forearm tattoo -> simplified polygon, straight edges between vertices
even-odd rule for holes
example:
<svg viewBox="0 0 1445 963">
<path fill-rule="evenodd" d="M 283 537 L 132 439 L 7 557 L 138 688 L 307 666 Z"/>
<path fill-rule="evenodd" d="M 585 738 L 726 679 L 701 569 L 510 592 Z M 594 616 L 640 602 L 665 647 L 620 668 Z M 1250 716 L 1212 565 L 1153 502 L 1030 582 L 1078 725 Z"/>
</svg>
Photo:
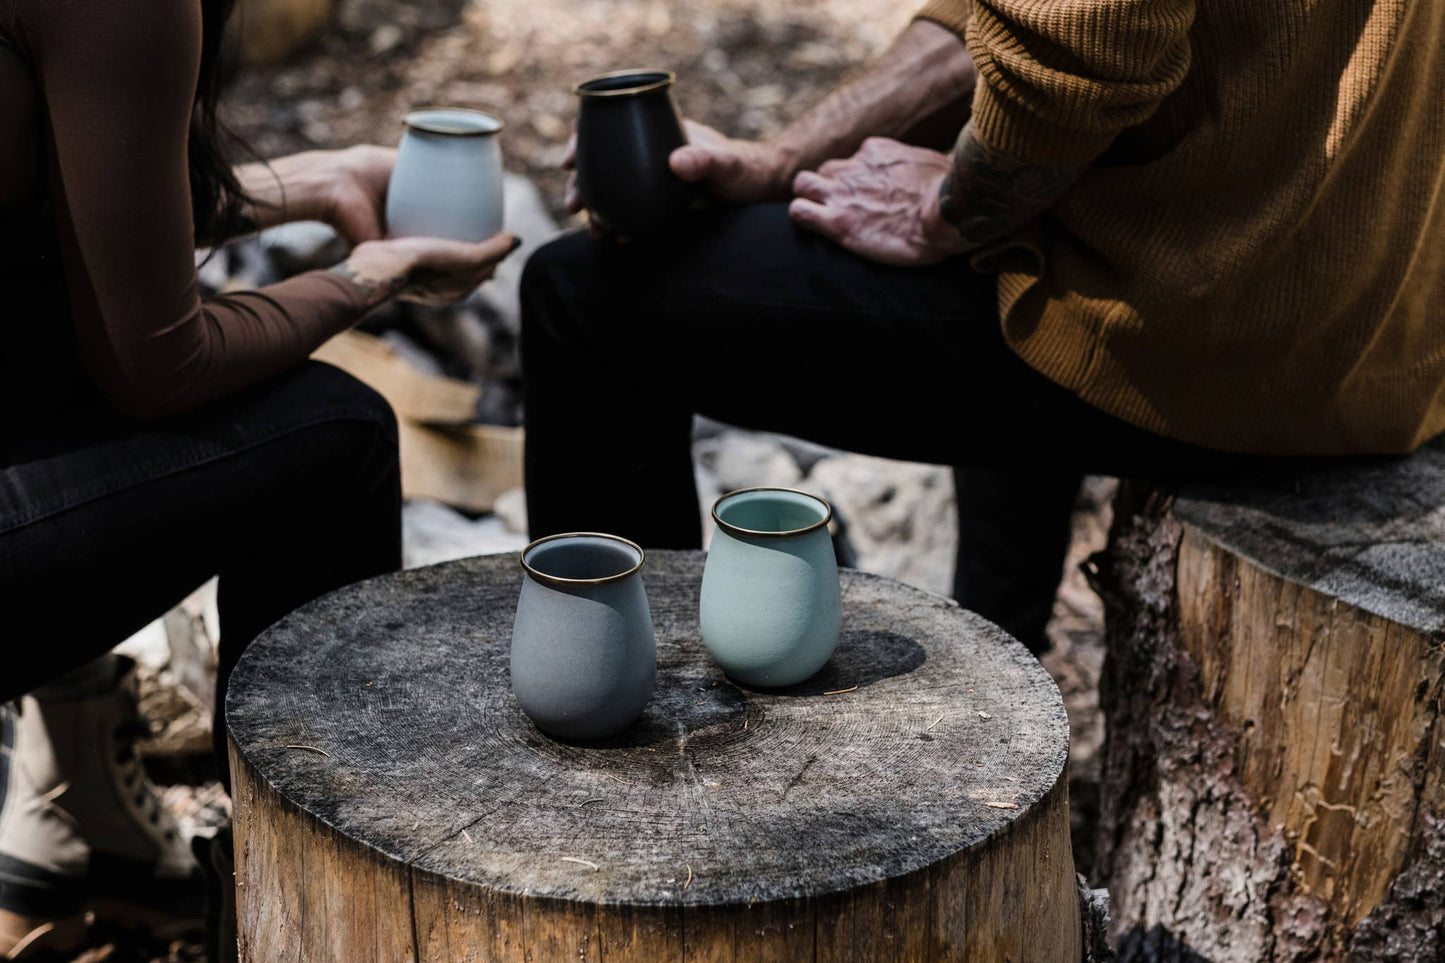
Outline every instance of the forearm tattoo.
<svg viewBox="0 0 1445 963">
<path fill-rule="evenodd" d="M 363 276 L 346 260 L 332 267 L 330 271 L 350 281 L 364 291 L 369 305 L 377 305 L 403 290 L 408 283 L 405 277 L 395 277 L 378 279 Z"/>
<path fill-rule="evenodd" d="M 952 165 L 940 188 L 940 215 L 973 247 L 983 246 L 1015 231 L 1049 207 L 1075 182 L 1088 165 L 1048 166 L 1025 165 L 983 144 L 975 135 L 971 120 L 961 133 L 952 156 Z"/>
</svg>

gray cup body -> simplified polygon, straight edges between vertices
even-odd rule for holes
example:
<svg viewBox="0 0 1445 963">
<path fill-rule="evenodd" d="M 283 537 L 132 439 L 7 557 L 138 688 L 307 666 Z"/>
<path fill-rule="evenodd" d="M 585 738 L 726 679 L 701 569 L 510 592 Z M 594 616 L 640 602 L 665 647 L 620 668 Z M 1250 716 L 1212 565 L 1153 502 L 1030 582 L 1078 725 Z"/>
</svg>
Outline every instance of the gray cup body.
<svg viewBox="0 0 1445 963">
<path fill-rule="evenodd" d="M 522 709 L 543 732 L 567 740 L 596 740 L 617 734 L 640 716 L 655 693 L 656 645 L 649 604 L 639 570 L 624 578 L 597 584 L 559 585 L 528 574 L 523 582 L 511 641 L 511 674 L 513 691 Z M 554 542 L 550 552 L 555 558 L 567 553 L 567 545 Z"/>
</svg>

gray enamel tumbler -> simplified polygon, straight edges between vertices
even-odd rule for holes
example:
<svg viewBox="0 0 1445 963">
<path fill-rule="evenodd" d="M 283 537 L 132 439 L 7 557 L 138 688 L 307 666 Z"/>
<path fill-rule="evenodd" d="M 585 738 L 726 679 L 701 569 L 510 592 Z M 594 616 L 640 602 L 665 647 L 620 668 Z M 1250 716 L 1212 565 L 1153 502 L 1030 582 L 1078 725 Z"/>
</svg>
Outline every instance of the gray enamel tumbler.
<svg viewBox="0 0 1445 963">
<path fill-rule="evenodd" d="M 621 537 L 598 533 L 568 533 L 540 539 L 528 546 L 521 559 L 525 572 L 511 639 L 511 675 L 513 691 L 522 709 L 542 731 L 562 739 L 587 741 L 605 738 L 623 730 L 641 715 L 655 692 L 656 646 L 650 609 L 641 577 L 645 557 L 641 547 Z"/>
</svg>

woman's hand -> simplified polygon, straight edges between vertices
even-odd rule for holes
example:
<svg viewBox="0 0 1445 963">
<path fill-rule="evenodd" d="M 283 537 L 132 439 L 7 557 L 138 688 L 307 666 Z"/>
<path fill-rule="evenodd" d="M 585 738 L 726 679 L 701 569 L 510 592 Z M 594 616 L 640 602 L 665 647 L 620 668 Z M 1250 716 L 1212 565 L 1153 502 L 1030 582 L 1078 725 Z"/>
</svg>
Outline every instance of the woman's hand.
<svg viewBox="0 0 1445 963">
<path fill-rule="evenodd" d="M 347 278 L 367 292 L 369 305 L 375 306 L 394 296 L 424 304 L 440 305 L 463 300 L 477 287 L 492 276 L 497 265 L 521 244 L 520 239 L 511 234 L 500 233 L 478 244 L 441 239 L 409 237 L 367 241 L 357 245 L 347 260 L 332 268 L 333 272 Z"/>
<path fill-rule="evenodd" d="M 365 144 L 338 150 L 301 152 L 263 164 L 246 164 L 236 170 L 244 191 L 257 202 L 248 213 L 258 229 L 301 220 L 318 220 L 328 223 L 353 245 L 382 238 L 385 234 L 385 197 L 397 150 Z"/>
<path fill-rule="evenodd" d="M 397 154 L 395 149 L 369 145 L 358 145 L 343 150 L 324 152 L 329 169 L 329 188 L 323 200 L 321 219 L 332 226 L 353 244 L 380 239 L 385 236 L 385 200 L 388 185 Z"/>
<path fill-rule="evenodd" d="M 826 161 L 817 172 L 799 172 L 793 185 L 796 197 L 789 206 L 789 214 L 798 226 L 817 232 L 866 259 L 893 266 L 912 267 L 931 265 L 972 249 L 956 229 L 941 218 L 939 207 L 940 189 L 952 163 L 947 155 L 882 138 L 869 138 L 851 159 Z"/>
</svg>

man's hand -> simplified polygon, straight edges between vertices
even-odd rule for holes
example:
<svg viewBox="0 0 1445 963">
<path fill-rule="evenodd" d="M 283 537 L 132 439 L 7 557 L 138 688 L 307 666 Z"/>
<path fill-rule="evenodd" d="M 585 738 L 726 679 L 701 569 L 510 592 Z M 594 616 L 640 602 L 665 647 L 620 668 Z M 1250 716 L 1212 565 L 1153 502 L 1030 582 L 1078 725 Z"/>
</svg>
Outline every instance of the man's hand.
<svg viewBox="0 0 1445 963">
<path fill-rule="evenodd" d="M 684 120 L 688 144 L 673 151 L 670 157 L 671 170 L 681 179 L 691 183 L 702 183 L 715 196 L 731 203 L 751 203 L 786 198 L 795 164 L 789 152 L 768 142 L 756 142 L 730 138 L 710 127 L 690 120 Z M 562 163 L 563 169 L 573 172 L 567 182 L 564 203 L 568 212 L 577 213 L 583 209 L 575 174 L 576 134 L 569 141 Z"/>
<path fill-rule="evenodd" d="M 947 155 L 882 138 L 869 138 L 852 158 L 825 162 L 817 172 L 804 171 L 796 176 L 793 186 L 796 197 L 789 206 L 789 214 L 797 225 L 817 232 L 866 259 L 893 266 L 921 268 L 973 249 L 939 214 L 939 190 L 952 165 Z"/>
<path fill-rule="evenodd" d="M 742 204 L 784 199 L 797 163 L 789 152 L 770 142 L 757 142 L 731 138 L 706 125 L 689 120 L 684 122 L 689 144 L 672 152 L 669 166 L 679 178 L 690 183 L 701 183 L 715 196 L 727 202 Z"/>
</svg>

